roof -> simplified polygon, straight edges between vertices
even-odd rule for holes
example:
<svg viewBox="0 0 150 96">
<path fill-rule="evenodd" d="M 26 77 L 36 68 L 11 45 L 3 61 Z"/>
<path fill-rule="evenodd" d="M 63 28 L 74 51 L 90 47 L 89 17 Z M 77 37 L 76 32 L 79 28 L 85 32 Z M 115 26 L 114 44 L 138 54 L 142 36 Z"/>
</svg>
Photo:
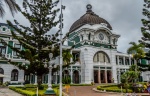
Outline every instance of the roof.
<svg viewBox="0 0 150 96">
<path fill-rule="evenodd" d="M 78 19 L 78 20 L 74 22 L 70 28 L 69 32 L 71 32 L 86 24 L 91 24 L 89 25 L 98 24 L 105 23 L 108 29 L 109 28 L 111 31 L 112 29 L 112 28 L 110 24 L 104 19 L 95 14 L 92 10 L 92 7 L 89 3 L 87 6 L 87 10 L 85 14 Z"/>
</svg>

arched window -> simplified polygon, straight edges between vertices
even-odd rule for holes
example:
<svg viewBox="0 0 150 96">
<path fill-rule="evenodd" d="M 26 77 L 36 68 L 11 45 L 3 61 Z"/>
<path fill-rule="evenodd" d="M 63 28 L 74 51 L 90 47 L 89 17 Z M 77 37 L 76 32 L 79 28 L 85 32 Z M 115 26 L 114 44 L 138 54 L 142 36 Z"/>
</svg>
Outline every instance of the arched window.
<svg viewBox="0 0 150 96">
<path fill-rule="evenodd" d="M 11 73 L 11 81 L 18 81 L 18 70 L 17 69 L 13 69 Z"/>
<path fill-rule="evenodd" d="M 83 35 L 81 35 L 81 40 L 83 40 Z"/>
<path fill-rule="evenodd" d="M 1 67 L 0 70 L 0 74 L 4 74 L 4 71 Z M 0 82 L 2 85 L 3 81 L 3 77 L 0 77 Z"/>
<path fill-rule="evenodd" d="M 100 51 L 98 52 L 94 55 L 93 61 L 96 62 L 103 62 L 110 63 L 110 60 L 108 56 L 105 52 Z"/>
<path fill-rule="evenodd" d="M 0 74 L 4 74 L 4 71 L 1 67 L 0 70 Z"/>
<path fill-rule="evenodd" d="M 116 39 L 113 39 L 113 43 L 115 46 L 116 42 Z"/>
<path fill-rule="evenodd" d="M 88 38 L 88 40 L 91 40 L 91 33 L 89 33 Z"/>
</svg>

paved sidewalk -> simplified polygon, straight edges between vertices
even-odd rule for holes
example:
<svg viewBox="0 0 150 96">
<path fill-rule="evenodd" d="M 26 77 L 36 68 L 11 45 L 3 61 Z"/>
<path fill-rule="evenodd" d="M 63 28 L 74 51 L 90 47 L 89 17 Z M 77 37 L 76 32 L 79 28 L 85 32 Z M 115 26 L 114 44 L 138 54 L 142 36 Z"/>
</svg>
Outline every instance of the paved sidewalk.
<svg viewBox="0 0 150 96">
<path fill-rule="evenodd" d="M 8 88 L 0 88 L 0 96 L 24 96 L 13 91 Z"/>
<path fill-rule="evenodd" d="M 69 95 L 67 96 L 150 96 L 148 93 L 136 93 L 136 95 L 131 95 L 131 93 L 128 94 L 128 93 L 125 95 L 125 93 L 115 93 L 111 92 L 113 93 L 109 92 L 111 93 L 107 92 L 103 93 L 94 91 L 92 89 L 96 87 L 97 86 L 71 86 L 69 90 L 69 93 L 66 93 Z M 65 88 L 63 91 L 66 92 Z"/>
</svg>

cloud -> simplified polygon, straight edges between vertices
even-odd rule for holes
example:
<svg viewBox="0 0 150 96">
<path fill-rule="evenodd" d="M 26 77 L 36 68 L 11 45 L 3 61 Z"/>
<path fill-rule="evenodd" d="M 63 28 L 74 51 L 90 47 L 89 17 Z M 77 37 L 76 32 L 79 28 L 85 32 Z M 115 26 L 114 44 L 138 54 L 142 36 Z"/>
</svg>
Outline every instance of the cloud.
<svg viewBox="0 0 150 96">
<path fill-rule="evenodd" d="M 112 27 L 114 32 L 120 35 L 121 35 L 118 42 L 118 51 L 125 52 L 130 45 L 129 46 L 129 42 L 133 41 L 137 42 L 141 37 L 141 33 L 140 28 L 142 26 L 141 19 L 145 17 L 142 15 L 143 1 L 144 0 L 61 0 L 64 2 L 62 2 L 66 7 L 67 8 L 63 11 L 64 17 L 64 23 L 63 34 L 64 34 L 69 31 L 70 28 L 72 24 L 84 14 L 85 14 L 86 10 L 86 6 L 87 4 L 91 4 L 92 6 L 92 10 L 98 15 L 106 20 L 110 23 Z M 28 25 L 28 23 L 22 15 L 18 13 L 15 17 L 20 22 L 24 25 Z M 9 12 L 10 11 L 6 8 L 4 8 L 8 11 L 5 17 L 6 18 L 0 19 L 0 21 L 6 23 L 4 22 L 8 19 L 12 21 L 13 19 L 13 18 Z M 17 0 L 17 2 L 21 5 L 22 5 L 20 1 L 21 0 Z M 61 5 L 57 6 L 60 7 L 60 6 Z"/>
</svg>

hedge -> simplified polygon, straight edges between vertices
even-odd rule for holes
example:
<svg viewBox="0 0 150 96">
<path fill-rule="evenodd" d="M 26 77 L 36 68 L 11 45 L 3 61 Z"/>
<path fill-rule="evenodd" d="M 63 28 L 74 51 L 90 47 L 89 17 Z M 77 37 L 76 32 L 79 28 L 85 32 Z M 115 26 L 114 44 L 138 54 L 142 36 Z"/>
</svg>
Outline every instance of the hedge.
<svg viewBox="0 0 150 96">
<path fill-rule="evenodd" d="M 16 88 L 16 87 L 9 87 L 9 89 L 13 90 L 13 91 L 15 91 L 23 95 L 25 95 L 25 96 L 36 96 L 36 94 L 33 92 L 32 91 L 28 91 L 28 90 L 23 90 L 21 88 Z M 42 95 L 39 94 L 39 96 L 42 96 Z M 44 96 L 44 95 L 43 96 Z"/>
<path fill-rule="evenodd" d="M 121 89 L 122 88 L 118 88 L 117 85 L 112 85 L 114 86 L 110 85 L 112 86 L 103 86 L 103 87 L 101 86 L 97 86 L 97 90 L 106 90 L 108 92 L 121 92 Z M 128 92 L 130 93 L 134 92 L 130 89 L 128 89 Z M 122 92 L 125 93 L 126 93 L 126 90 L 124 89 L 122 89 Z"/>
</svg>

